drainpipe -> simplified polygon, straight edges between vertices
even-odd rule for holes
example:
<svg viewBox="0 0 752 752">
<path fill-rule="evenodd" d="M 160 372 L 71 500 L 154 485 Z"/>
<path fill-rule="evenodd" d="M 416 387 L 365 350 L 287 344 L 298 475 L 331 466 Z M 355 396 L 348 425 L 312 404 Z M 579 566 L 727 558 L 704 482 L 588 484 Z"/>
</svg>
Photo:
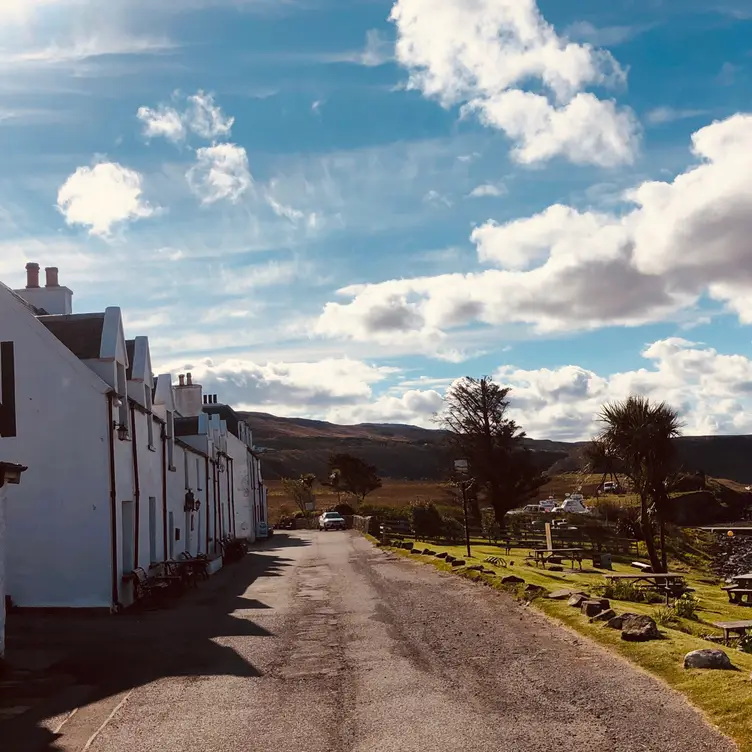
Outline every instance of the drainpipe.
<svg viewBox="0 0 752 752">
<path fill-rule="evenodd" d="M 163 539 L 163 544 L 164 560 L 166 561 L 168 557 L 168 541 L 167 518 L 167 443 L 166 426 L 162 426 L 162 495 Z"/>
<path fill-rule="evenodd" d="M 234 537 L 236 536 L 235 502 L 234 493 L 234 463 L 232 459 L 228 457 L 228 495 L 230 499 L 231 518 L 231 530 Z"/>
<path fill-rule="evenodd" d="M 111 601 L 113 610 L 120 610 L 121 606 L 119 602 L 119 585 L 117 575 L 117 502 L 116 475 L 115 444 L 113 421 L 114 392 L 109 392 L 107 396 L 107 429 L 109 440 L 110 500 L 111 554 Z"/>
<path fill-rule="evenodd" d="M 205 482 L 204 486 L 206 494 L 205 513 L 206 518 L 205 533 L 205 540 L 206 538 L 205 547 L 206 555 L 209 555 L 210 522 L 209 505 L 209 461 L 208 456 L 205 459 Z"/>
<path fill-rule="evenodd" d="M 134 483 L 134 502 L 135 506 L 134 515 L 134 534 L 135 538 L 134 545 L 134 568 L 138 566 L 139 559 L 140 517 L 140 486 L 139 463 L 137 441 L 137 432 L 135 418 L 135 407 L 131 405 L 132 448 Z M 151 420 L 151 415 L 147 415 L 147 419 Z"/>
</svg>

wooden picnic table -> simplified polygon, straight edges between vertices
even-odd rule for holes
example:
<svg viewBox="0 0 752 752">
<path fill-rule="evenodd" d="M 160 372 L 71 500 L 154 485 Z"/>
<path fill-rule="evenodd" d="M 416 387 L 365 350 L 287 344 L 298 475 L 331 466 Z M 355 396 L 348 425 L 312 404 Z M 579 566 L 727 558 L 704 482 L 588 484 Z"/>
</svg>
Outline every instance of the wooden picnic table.
<svg viewBox="0 0 752 752">
<path fill-rule="evenodd" d="M 735 633 L 741 637 L 745 635 L 748 630 L 752 629 L 752 620 L 742 620 L 738 621 L 718 622 L 712 622 L 712 625 L 722 630 L 724 634 L 724 644 L 728 647 L 730 634 Z"/>
<path fill-rule="evenodd" d="M 684 575 L 680 573 L 657 573 L 639 572 L 641 573 L 629 574 L 616 573 L 612 574 L 603 574 L 604 578 L 609 581 L 624 580 L 630 580 L 636 583 L 642 582 L 656 590 L 665 592 L 667 606 L 671 594 L 672 586 L 678 586 L 684 582 Z"/>
<path fill-rule="evenodd" d="M 543 549 L 537 548 L 531 550 L 528 558 L 535 558 L 536 568 L 541 563 L 544 569 L 551 559 L 558 560 L 556 559 L 571 560 L 573 571 L 577 562 L 581 571 L 582 568 L 582 559 L 585 552 L 585 548 L 559 548 Z"/>
<path fill-rule="evenodd" d="M 731 579 L 739 582 L 745 585 L 749 585 L 752 584 L 752 573 L 746 573 L 748 574 L 737 575 L 732 577 Z"/>
</svg>

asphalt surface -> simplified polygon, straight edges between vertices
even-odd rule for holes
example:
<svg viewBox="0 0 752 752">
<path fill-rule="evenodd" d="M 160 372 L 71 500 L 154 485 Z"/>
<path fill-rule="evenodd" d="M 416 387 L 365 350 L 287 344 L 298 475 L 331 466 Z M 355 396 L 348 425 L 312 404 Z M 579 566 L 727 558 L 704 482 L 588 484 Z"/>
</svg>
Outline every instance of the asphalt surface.
<svg viewBox="0 0 752 752">
<path fill-rule="evenodd" d="M 133 653 L 120 665 L 113 647 L 114 670 L 138 664 L 129 681 L 116 681 L 90 703 L 47 722 L 55 740 L 47 749 L 95 752 L 293 752 L 489 751 L 550 752 L 734 750 L 735 746 L 715 731 L 676 693 L 617 658 L 501 594 L 379 550 L 352 532 L 300 532 L 275 534 L 271 547 L 224 571 L 166 615 L 156 615 L 149 626 L 160 629 L 163 640 L 152 652 Z"/>
</svg>

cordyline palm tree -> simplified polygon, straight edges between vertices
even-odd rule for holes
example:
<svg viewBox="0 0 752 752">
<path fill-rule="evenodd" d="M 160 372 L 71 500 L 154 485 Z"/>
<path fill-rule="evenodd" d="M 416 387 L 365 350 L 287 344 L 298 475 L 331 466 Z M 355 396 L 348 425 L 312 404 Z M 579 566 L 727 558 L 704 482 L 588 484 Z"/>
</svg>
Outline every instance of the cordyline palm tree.
<svg viewBox="0 0 752 752">
<path fill-rule="evenodd" d="M 603 430 L 596 440 L 604 449 L 622 468 L 631 481 L 635 490 L 639 494 L 641 506 L 641 527 L 653 570 L 658 572 L 667 570 L 667 559 L 665 546 L 664 523 L 668 499 L 667 483 L 675 462 L 675 448 L 673 439 L 679 436 L 682 425 L 677 412 L 665 403 L 651 403 L 648 398 L 641 396 L 631 396 L 625 400 L 607 404 L 602 409 L 598 419 L 605 425 Z M 661 555 L 660 560 L 654 545 L 652 515 L 656 514 L 660 525 Z"/>
</svg>

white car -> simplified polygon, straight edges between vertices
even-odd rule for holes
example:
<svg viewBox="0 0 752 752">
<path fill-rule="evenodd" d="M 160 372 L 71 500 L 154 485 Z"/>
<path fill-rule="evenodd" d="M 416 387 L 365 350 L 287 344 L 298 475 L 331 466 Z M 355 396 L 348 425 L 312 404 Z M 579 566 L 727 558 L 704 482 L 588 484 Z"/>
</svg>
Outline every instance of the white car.
<svg viewBox="0 0 752 752">
<path fill-rule="evenodd" d="M 539 501 L 538 504 L 544 512 L 552 512 L 559 504 L 557 500 L 553 497 L 549 497 L 549 498 Z"/>
<path fill-rule="evenodd" d="M 346 530 L 346 520 L 337 512 L 324 512 L 319 518 L 319 530 L 326 531 L 339 529 L 340 530 Z"/>
<path fill-rule="evenodd" d="M 565 498 L 564 502 L 555 508 L 553 512 L 560 513 L 588 514 L 592 511 L 584 505 L 584 497 L 580 494 L 571 494 Z"/>
</svg>

